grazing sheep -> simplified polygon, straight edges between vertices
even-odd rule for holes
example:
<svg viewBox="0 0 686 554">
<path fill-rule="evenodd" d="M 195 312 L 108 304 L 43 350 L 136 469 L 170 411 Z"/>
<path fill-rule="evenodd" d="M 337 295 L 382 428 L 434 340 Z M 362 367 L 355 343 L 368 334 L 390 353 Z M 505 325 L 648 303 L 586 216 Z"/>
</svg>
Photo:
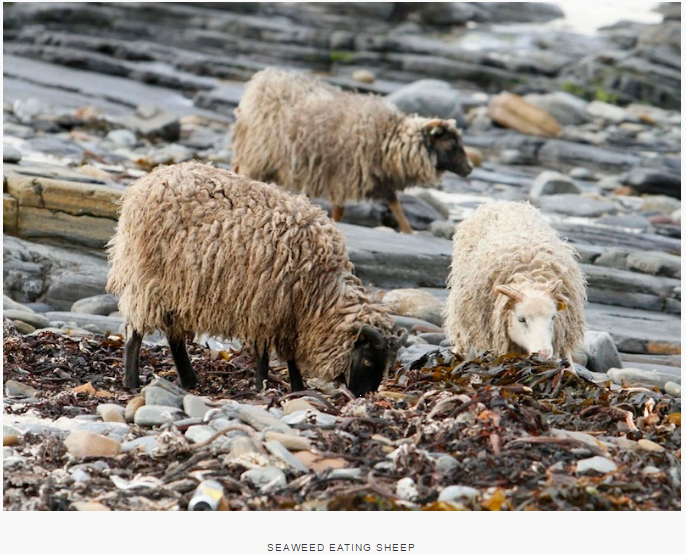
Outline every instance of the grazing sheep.
<svg viewBox="0 0 686 554">
<path fill-rule="evenodd" d="M 333 204 L 332 217 L 336 222 L 342 218 L 345 201 L 386 200 L 402 231 L 408 234 L 412 231 L 395 194 L 411 185 L 427 186 L 438 183 L 444 171 L 452 171 L 463 177 L 471 172 L 472 166 L 462 146 L 461 135 L 453 120 L 428 119 L 417 116 L 406 116 L 380 97 L 347 92 L 309 76 L 270 68 L 256 73 L 246 85 L 243 97 L 235 112 L 236 118 L 233 141 L 235 171 L 265 182 L 274 182 L 290 190 L 303 192 L 309 196 L 325 198 Z"/>
<path fill-rule="evenodd" d="M 107 289 L 120 297 L 119 307 L 131 331 L 125 349 L 125 387 L 136 387 L 139 383 L 138 365 L 142 334 L 159 328 L 166 334 L 181 383 L 188 388 L 198 383 L 186 353 L 185 340 L 197 333 L 239 338 L 252 350 L 258 362 L 256 375 L 258 391 L 266 378 L 270 351 L 287 361 L 292 390 L 304 390 L 301 373 L 332 381 L 342 376 L 350 390 L 358 396 L 377 389 L 386 370 L 393 364 L 398 347 L 398 337 L 392 336 L 393 320 L 382 307 L 373 304 L 352 270 L 343 237 L 320 208 L 311 204 L 305 196 L 294 196 L 276 186 L 255 181 L 196 161 L 158 168 L 134 183 L 125 191 L 117 232 L 108 245 L 111 267 Z"/>
<path fill-rule="evenodd" d="M 572 364 L 571 352 L 582 343 L 585 331 L 584 308 L 586 301 L 586 280 L 576 261 L 577 254 L 546 222 L 536 208 L 526 202 L 499 202 L 483 204 L 469 219 L 458 225 L 453 241 L 453 255 L 449 280 L 450 292 L 445 312 L 447 336 L 455 345 L 458 352 L 466 355 L 489 350 L 499 355 L 511 352 L 536 353 L 542 358 L 563 356 Z"/>
</svg>

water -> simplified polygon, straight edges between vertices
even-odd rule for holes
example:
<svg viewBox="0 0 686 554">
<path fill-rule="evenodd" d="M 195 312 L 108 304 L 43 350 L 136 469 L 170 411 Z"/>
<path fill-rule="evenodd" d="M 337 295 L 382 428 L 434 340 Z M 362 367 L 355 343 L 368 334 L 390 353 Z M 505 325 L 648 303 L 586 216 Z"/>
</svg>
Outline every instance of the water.
<svg viewBox="0 0 686 554">
<path fill-rule="evenodd" d="M 567 0 L 556 2 L 565 14 L 565 18 L 551 22 L 546 26 L 587 34 L 594 34 L 598 28 L 614 24 L 621 20 L 625 20 L 643 23 L 659 23 L 663 20 L 661 15 L 652 11 L 659 4 L 655 2 L 648 2 L 639 0 L 609 1 L 593 1 L 595 2 Z"/>
</svg>

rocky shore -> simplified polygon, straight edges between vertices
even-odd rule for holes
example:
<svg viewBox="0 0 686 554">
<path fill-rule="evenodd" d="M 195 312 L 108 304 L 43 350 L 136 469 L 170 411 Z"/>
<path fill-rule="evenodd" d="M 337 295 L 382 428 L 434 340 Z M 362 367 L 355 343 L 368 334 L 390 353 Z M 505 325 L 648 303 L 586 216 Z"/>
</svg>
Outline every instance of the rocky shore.
<svg viewBox="0 0 686 554">
<path fill-rule="evenodd" d="M 13 451 L 5 450 L 5 503 L 13 509 L 59 509 L 93 501 L 113 509 L 184 509 L 199 480 L 188 473 L 206 467 L 222 478 L 232 509 L 369 507 L 364 495 L 371 490 L 381 508 L 523 508 L 526 475 L 515 483 L 486 472 L 487 463 L 509 447 L 516 466 L 533 455 L 554 481 L 573 472 L 574 483 L 560 502 L 537 496 L 532 508 L 619 508 L 622 493 L 631 498 L 624 507 L 678 508 L 680 443 L 681 313 L 680 10 L 665 4 L 663 24 L 619 23 L 588 37 L 539 24 L 562 15 L 554 4 L 514 11 L 484 3 L 212 4 L 13 4 L 4 9 L 3 202 L 5 435 L 17 437 Z M 251 361 L 232 343 L 197 336 L 192 358 L 202 378 L 199 391 L 176 389 L 165 340 L 158 334 L 146 337 L 145 389 L 139 397 L 120 388 L 123 323 L 114 298 L 106 294 L 107 261 L 103 248 L 116 226 L 118 200 L 128 184 L 156 166 L 196 158 L 231 168 L 231 113 L 241 98 L 243 81 L 268 64 L 314 72 L 344 88 L 384 95 L 405 112 L 456 119 L 477 166 L 467 181 L 447 174 L 437 189 L 409 189 L 400 198 L 416 235 L 400 235 L 385 204 L 347 205 L 342 228 L 357 275 L 394 311 L 397 325 L 412 332 L 386 387 L 372 399 L 351 401 L 322 385 L 305 398 L 288 394 L 279 360 L 272 361 L 274 388 L 258 396 L 251 388 Z M 453 228 L 481 203 L 495 199 L 530 200 L 577 251 L 589 284 L 588 335 L 583 349 L 575 353 L 578 378 L 535 360 L 483 360 L 470 366 L 450 357 L 441 324 Z M 596 414 L 565 405 L 563 418 L 543 399 L 563 384 L 573 396 L 605 400 Z M 578 487 L 607 482 L 607 475 L 617 476 L 619 487 L 596 498 L 572 497 Z M 58 485 L 50 494 L 38 496 L 29 468 Z M 536 411 L 515 417 L 508 395 Z M 472 375 L 493 378 L 494 394 L 477 385 Z M 134 400 L 145 408 L 138 420 L 125 414 Z M 602 428 L 599 413 L 612 413 L 618 422 Z M 108 455 L 85 450 L 103 439 Z M 406 440 L 419 423 L 430 430 Z"/>
</svg>

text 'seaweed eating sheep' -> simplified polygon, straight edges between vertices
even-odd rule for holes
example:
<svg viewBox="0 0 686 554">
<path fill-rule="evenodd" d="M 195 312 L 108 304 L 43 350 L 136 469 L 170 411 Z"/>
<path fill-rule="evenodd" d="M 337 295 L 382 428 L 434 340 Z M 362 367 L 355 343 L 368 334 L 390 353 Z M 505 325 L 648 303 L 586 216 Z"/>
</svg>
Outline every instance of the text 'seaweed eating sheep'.
<svg viewBox="0 0 686 554">
<path fill-rule="evenodd" d="M 444 171 L 451 171 L 465 177 L 471 172 L 472 166 L 462 146 L 461 135 L 453 120 L 429 119 L 417 116 L 406 116 L 378 96 L 347 92 L 310 76 L 271 68 L 256 73 L 246 85 L 244 94 L 237 109 L 233 141 L 235 170 L 252 178 L 267 182 L 274 182 L 287 189 L 326 199 L 331 202 L 333 220 L 340 221 L 346 201 L 386 200 L 402 231 L 408 234 L 412 231 L 395 194 L 411 185 L 436 185 Z"/>
<path fill-rule="evenodd" d="M 323 211 L 302 196 L 292 195 L 277 186 L 256 182 L 228 171 L 195 162 L 160 167 L 133 183 L 125 192 L 116 234 L 109 243 L 111 269 L 107 289 L 120 296 L 119 308 L 128 323 L 129 335 L 125 349 L 125 387 L 136 387 L 139 383 L 138 361 L 143 333 L 158 329 L 165 332 L 182 385 L 189 388 L 197 383 L 184 343 L 196 333 L 240 339 L 254 352 L 257 362 L 256 382 L 259 391 L 267 377 L 269 354 L 272 350 L 287 362 L 292 390 L 303 390 L 302 374 L 332 381 L 341 377 L 356 396 L 377 389 L 385 372 L 394 361 L 399 339 L 392 335 L 393 321 L 383 308 L 373 303 L 352 271 L 343 237 Z"/>
<path fill-rule="evenodd" d="M 447 336 L 455 346 L 457 352 L 466 355 L 491 351 L 498 355 L 513 352 L 530 354 L 537 353 L 541 358 L 564 357 L 572 364 L 571 352 L 583 342 L 585 330 L 584 307 L 586 300 L 586 280 L 576 260 L 577 254 L 546 222 L 536 208 L 527 203 L 500 201 L 481 205 L 472 216 L 457 226 L 453 241 L 453 255 L 449 280 L 450 292 L 445 312 Z"/>
</svg>

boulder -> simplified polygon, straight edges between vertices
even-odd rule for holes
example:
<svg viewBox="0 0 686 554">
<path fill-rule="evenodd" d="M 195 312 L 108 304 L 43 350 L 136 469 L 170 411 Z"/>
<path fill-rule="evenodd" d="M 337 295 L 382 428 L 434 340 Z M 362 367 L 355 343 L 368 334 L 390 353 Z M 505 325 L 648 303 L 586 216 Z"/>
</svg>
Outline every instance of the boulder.
<svg viewBox="0 0 686 554">
<path fill-rule="evenodd" d="M 464 128 L 467 124 L 461 103 L 462 94 L 456 90 L 448 82 L 432 79 L 423 79 L 401 88 L 386 96 L 386 100 L 398 107 L 403 112 L 409 114 L 416 114 L 426 117 L 434 117 L 444 119 L 455 119 L 458 127 Z"/>
<path fill-rule="evenodd" d="M 605 332 L 591 331 L 587 331 L 584 340 L 583 350 L 587 357 L 587 368 L 592 371 L 604 373 L 613 368 L 622 368 L 622 363 L 618 351 L 609 333 Z"/>
<path fill-rule="evenodd" d="M 546 137 L 556 137 L 561 133 L 562 129 L 559 124 L 550 114 L 528 102 L 520 96 L 507 92 L 503 92 L 492 99 L 488 108 L 488 114 L 495 122 L 504 127 L 511 128 L 525 134 Z"/>
<path fill-rule="evenodd" d="M 547 94 L 529 94 L 524 96 L 524 100 L 545 111 L 551 115 L 558 122 L 562 125 L 580 125 L 586 123 L 589 119 L 586 109 L 588 102 L 580 97 L 564 92 L 557 91 Z"/>
<path fill-rule="evenodd" d="M 546 170 L 540 173 L 535 179 L 529 194 L 531 199 L 535 201 L 542 196 L 562 194 L 579 194 L 581 191 L 570 177 L 558 172 Z"/>
<path fill-rule="evenodd" d="M 427 321 L 439 327 L 443 325 L 443 303 L 433 295 L 425 291 L 414 289 L 396 289 L 385 294 L 383 298 L 383 304 L 387 305 L 394 314 L 416 318 Z"/>
</svg>

